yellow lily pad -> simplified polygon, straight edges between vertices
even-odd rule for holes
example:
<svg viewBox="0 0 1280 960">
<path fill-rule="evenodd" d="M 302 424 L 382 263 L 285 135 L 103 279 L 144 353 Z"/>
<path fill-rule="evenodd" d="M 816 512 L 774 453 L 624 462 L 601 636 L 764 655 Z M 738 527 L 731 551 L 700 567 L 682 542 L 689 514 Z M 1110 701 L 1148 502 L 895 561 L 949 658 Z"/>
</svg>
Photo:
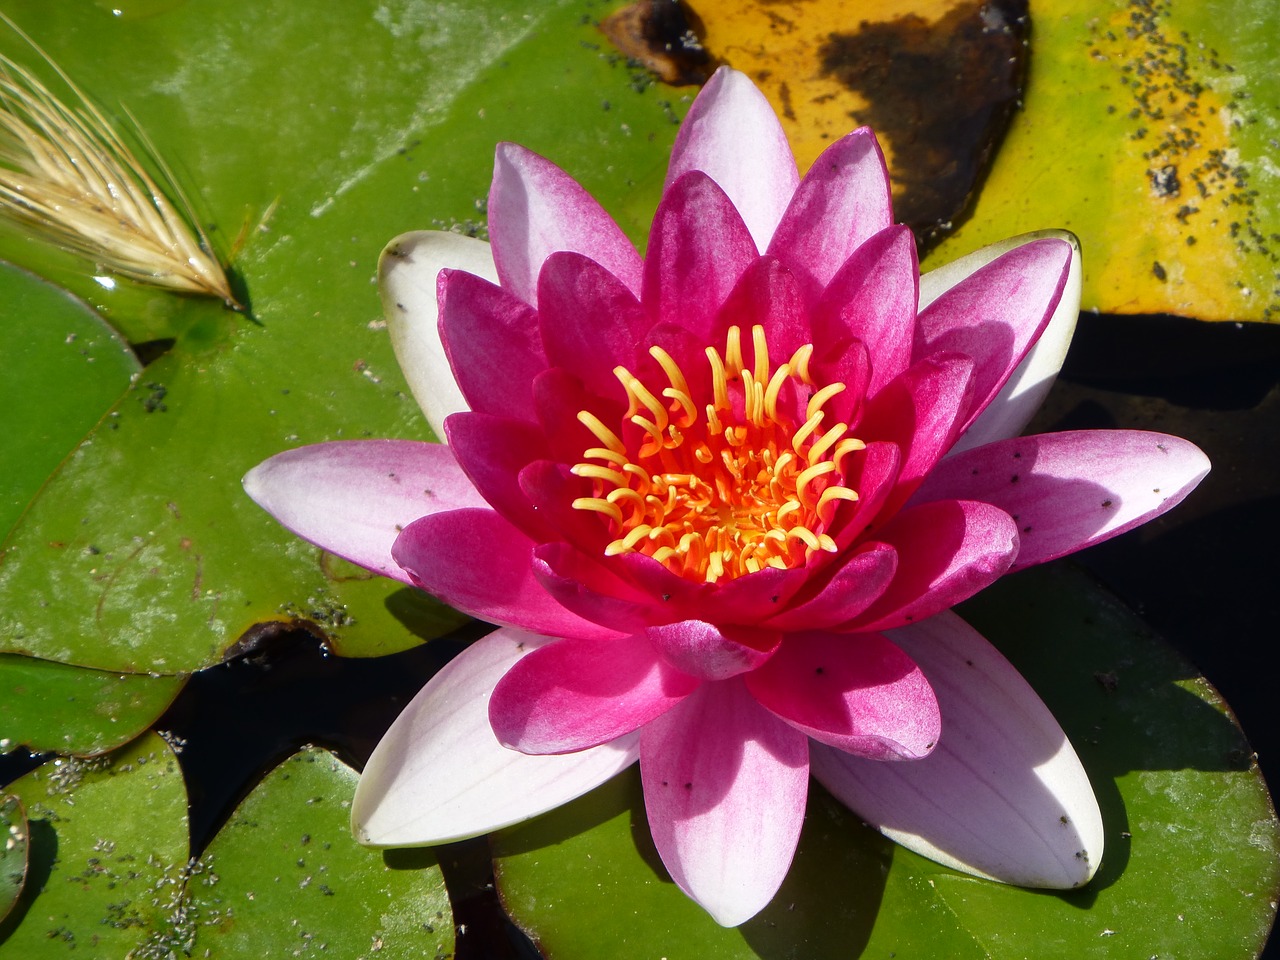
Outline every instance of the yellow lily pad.
<svg viewBox="0 0 1280 960">
<path fill-rule="evenodd" d="M 1280 89 L 1268 40 L 1280 35 L 1280 7 L 1263 0 L 1178 5 L 1150 0 L 1048 0 L 1035 6 L 1034 45 L 1025 111 L 1015 120 L 968 221 L 934 253 L 933 262 L 943 262 L 1000 237 L 1036 227 L 1066 227 L 1081 236 L 1085 253 L 1084 307 L 1107 313 L 1172 313 L 1209 320 L 1280 320 L 1280 208 L 1277 204 L 1276 126 L 1280 121 Z"/>
</svg>

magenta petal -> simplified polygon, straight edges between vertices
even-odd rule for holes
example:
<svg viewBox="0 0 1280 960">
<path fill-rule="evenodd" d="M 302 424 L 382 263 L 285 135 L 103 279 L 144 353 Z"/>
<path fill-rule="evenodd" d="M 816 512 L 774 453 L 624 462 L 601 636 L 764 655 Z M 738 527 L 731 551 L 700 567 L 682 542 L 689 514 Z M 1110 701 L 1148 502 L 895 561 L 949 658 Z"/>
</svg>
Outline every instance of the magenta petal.
<svg viewBox="0 0 1280 960">
<path fill-rule="evenodd" d="M 1018 525 L 1020 543 L 1015 569 L 1054 559 L 1125 532 L 1176 506 L 1210 470 L 1209 460 L 1195 445 L 1179 438 L 1144 431 L 1090 430 L 1037 435 L 1000 441 L 957 454 L 943 461 L 917 492 L 914 502 L 960 496 L 988 501 L 1010 514 Z"/>
<path fill-rule="evenodd" d="M 894 225 L 865 241 L 849 258 L 832 279 L 815 307 L 813 322 L 815 349 L 814 364 L 824 378 L 828 377 L 827 368 L 838 364 L 846 344 L 855 339 L 862 342 L 873 359 L 868 392 L 875 393 L 910 366 L 916 328 L 918 289 L 918 264 L 914 238 L 908 227 Z"/>
<path fill-rule="evenodd" d="M 863 127 L 848 134 L 828 147 L 815 161 L 799 185 L 769 245 L 768 252 L 788 263 L 805 281 L 811 303 L 850 256 L 864 241 L 893 224 L 889 178 L 883 155 L 871 129 Z"/>
<path fill-rule="evenodd" d="M 513 626 L 550 636 L 617 637 L 619 633 L 586 621 L 560 606 L 538 583 L 532 572 L 533 542 L 492 509 L 467 508 L 427 516 L 407 526 L 395 542 L 392 553 L 396 561 L 409 573 L 414 583 L 446 603 L 467 614 L 497 624 Z"/>
<path fill-rule="evenodd" d="M 629 766 L 638 754 L 638 734 L 593 749 L 563 756 L 529 756 L 500 746 L 489 723 L 488 707 L 493 686 L 515 663 L 550 640 L 544 637 L 504 628 L 479 639 L 442 668 L 413 699 L 382 738 L 366 764 L 352 802 L 352 829 L 359 843 L 395 847 L 433 845 L 483 834 L 527 819 L 576 798 Z"/>
<path fill-rule="evenodd" d="M 773 369 L 787 361 L 799 347 L 813 340 L 809 325 L 808 315 L 798 282 L 791 270 L 772 257 L 760 257 L 748 267 L 721 308 L 716 328 L 722 330 L 736 324 L 743 333 L 744 345 L 751 343 L 751 328 L 757 324 L 764 329 Z M 754 351 L 750 350 L 746 357 L 748 363 L 754 362 Z"/>
<path fill-rule="evenodd" d="M 543 263 L 553 252 L 564 250 L 578 252 L 596 261 L 637 294 L 640 289 L 642 266 L 639 254 L 606 212 L 577 182 L 553 163 L 514 143 L 500 143 L 496 151 L 494 174 L 488 201 L 489 228 L 495 266 L 503 287 L 531 305 L 536 305 L 537 282 Z"/>
<path fill-rule="evenodd" d="M 673 148 L 665 186 L 668 190 L 686 172 L 700 170 L 717 182 L 740 212 L 758 249 L 765 250 L 798 185 L 799 177 L 789 143 L 770 104 L 745 74 L 722 66 L 702 88 L 681 125 Z"/>
<path fill-rule="evenodd" d="M 619 365 L 634 368 L 636 356 L 641 352 L 640 341 L 650 324 L 636 297 L 614 276 L 593 261 L 575 253 L 557 253 L 547 259 L 539 279 L 538 294 L 538 320 L 550 365 L 565 368 L 581 379 L 587 388 L 602 396 L 622 396 L 622 389 L 612 370 Z"/>
<path fill-rule="evenodd" d="M 879 633 L 841 634 L 816 632 L 788 635 L 777 653 L 763 666 L 743 679 L 748 689 L 762 705 L 810 737 L 848 753 L 876 760 L 914 760 L 927 755 L 937 744 L 941 723 L 935 695 L 925 677 L 910 657 Z"/>
<path fill-rule="evenodd" d="M 643 730 L 641 736 L 641 772 L 649 828 L 661 858 L 675 883 L 723 926 L 737 926 L 768 905 L 788 871 L 803 822 L 808 786 L 808 740 L 804 735 L 765 711 L 736 679 L 707 684 Z"/>
<path fill-rule="evenodd" d="M 534 550 L 534 572 L 544 589 L 569 610 L 594 622 L 606 625 L 613 629 L 634 633 L 641 633 L 656 619 L 653 598 L 617 576 L 603 563 L 565 543 L 543 543 Z"/>
<path fill-rule="evenodd" d="M 714 322 L 719 310 L 745 270 L 757 257 L 757 249 L 739 214 L 721 188 L 704 174 L 696 171 L 684 175 L 665 191 L 652 225 L 646 259 L 642 301 L 655 321 L 683 327 L 710 344 L 715 338 Z"/>
<path fill-rule="evenodd" d="M 780 633 L 718 626 L 699 620 L 685 620 L 679 622 L 649 627 L 646 634 L 651 643 L 666 662 L 682 672 L 703 680 L 723 680 L 755 669 L 765 662 L 777 648 L 781 638 Z"/>
<path fill-rule="evenodd" d="M 673 707 L 697 688 L 701 682 L 664 664 L 642 635 L 605 640 L 563 640 L 541 648 L 512 668 L 496 686 L 488 713 L 496 736 L 502 744 L 527 754 L 556 754 L 572 752 L 606 743 L 634 731 Z"/>
<path fill-rule="evenodd" d="M 392 547 L 402 528 L 424 515 L 466 507 L 483 506 L 483 500 L 460 469 L 450 449 L 438 444 L 380 439 L 326 443 L 285 451 L 263 462 L 247 473 L 242 481 L 247 494 L 291 531 L 328 551 L 382 575 L 410 583 L 407 573 L 392 559 Z"/>
<path fill-rule="evenodd" d="M 900 844 L 955 869 L 1023 886 L 1070 888 L 1086 883 L 1101 862 L 1104 844 L 1102 819 L 1085 771 L 1054 717 L 1012 666 L 975 631 L 952 613 L 943 613 L 925 622 L 895 631 L 892 637 L 922 667 L 936 694 L 944 724 L 939 746 L 926 758 L 908 763 L 881 764 L 818 745 L 811 750 L 814 776 L 854 812 Z"/>
<path fill-rule="evenodd" d="M 876 534 L 878 538 L 896 549 L 899 559 L 897 574 L 879 599 L 849 626 L 852 630 L 883 630 L 922 620 L 974 595 L 1007 572 L 1018 551 L 1017 525 L 1002 509 L 981 502 L 949 500 L 922 504 L 906 509 Z"/>
<path fill-rule="evenodd" d="M 538 333 L 537 313 L 532 307 L 485 279 L 457 270 L 441 270 L 438 280 L 438 295 L 440 314 L 440 334 L 452 373 L 470 408 L 480 412 L 532 420 L 532 380 L 548 365 Z"/>
<path fill-rule="evenodd" d="M 1055 237 L 1032 241 L 1009 251 L 962 279 L 920 312 L 914 355 L 917 359 L 940 351 L 964 353 L 975 359 L 974 405 L 966 426 L 976 418 L 1000 390 L 1053 316 L 1066 284 L 1074 253 L 1072 244 Z"/>
<path fill-rule="evenodd" d="M 911 495 L 923 479 L 955 442 L 971 404 L 974 367 L 971 358 L 961 354 L 938 354 L 919 361 L 890 382 L 869 400 L 857 429 L 862 435 L 896 443 L 903 457 L 895 489 L 882 508 L 886 513 L 895 512 Z"/>
<path fill-rule="evenodd" d="M 464 412 L 450 416 L 444 425 L 448 442 L 463 470 L 487 503 L 514 525 L 536 540 L 552 539 L 552 532 L 520 488 L 518 480 L 520 471 L 531 462 L 545 456 L 546 444 L 545 436 L 539 427 L 526 421 L 478 413 Z"/>
<path fill-rule="evenodd" d="M 815 594 L 806 593 L 786 611 L 768 620 L 766 625 L 784 630 L 823 629 L 851 622 L 882 594 L 892 580 L 898 564 L 897 552 L 887 544 L 874 542 L 859 546 L 858 551 L 839 561 L 839 567 Z"/>
</svg>

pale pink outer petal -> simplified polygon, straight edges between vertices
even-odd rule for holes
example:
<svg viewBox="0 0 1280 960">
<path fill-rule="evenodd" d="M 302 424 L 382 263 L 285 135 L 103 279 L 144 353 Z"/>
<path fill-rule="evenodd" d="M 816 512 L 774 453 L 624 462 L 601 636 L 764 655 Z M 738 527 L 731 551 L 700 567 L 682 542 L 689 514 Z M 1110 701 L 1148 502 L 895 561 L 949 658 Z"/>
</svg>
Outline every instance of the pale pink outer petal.
<svg viewBox="0 0 1280 960">
<path fill-rule="evenodd" d="M 704 171 L 725 191 L 743 218 L 758 250 L 765 251 L 800 181 L 793 154 L 778 119 L 766 98 L 745 74 L 722 66 L 701 89 L 682 124 L 672 151 L 665 185 L 668 189 L 682 175 L 692 170 Z"/>
<path fill-rule="evenodd" d="M 246 473 L 242 483 L 249 496 L 295 534 L 333 553 L 384 576 L 411 583 L 409 576 L 392 558 L 392 547 L 402 527 L 427 514 L 485 504 L 446 446 L 413 441 L 377 439 L 324 443 L 281 452 Z"/>
<path fill-rule="evenodd" d="M 1059 230 L 1046 230 L 1018 236 L 985 247 L 922 275 L 920 279 L 920 310 L 932 302 L 942 292 L 1007 251 L 1030 242 L 1051 237 L 1062 239 L 1072 245 L 1072 256 L 1066 283 L 1051 319 L 1037 342 L 983 413 L 971 424 L 955 445 L 955 452 L 1019 434 L 1041 405 L 1063 364 L 1079 315 L 1082 275 L 1080 242 L 1072 233 Z"/>
<path fill-rule="evenodd" d="M 596 200 L 569 175 L 550 161 L 515 143 L 500 143 L 497 148 L 488 205 L 489 227 L 497 273 L 504 288 L 532 305 L 536 305 L 538 275 L 546 258 L 556 251 L 572 251 L 590 257 L 624 283 L 638 297 L 640 290 L 642 262 L 635 248 Z"/>
<path fill-rule="evenodd" d="M 563 640 L 543 648 L 507 673 L 497 685 L 490 706 L 490 721 L 497 739 L 505 745 L 529 754 L 550 754 L 572 752 L 604 743 L 636 730 L 679 702 L 699 686 L 699 681 L 666 665 L 643 635 L 607 640 Z"/>
<path fill-rule="evenodd" d="M 808 738 L 761 707 L 742 685 L 740 677 L 707 685 L 643 729 L 641 736 L 641 773 L 650 832 L 665 866 L 678 886 L 724 927 L 742 924 L 768 904 L 784 879 L 794 855 L 804 817 L 808 784 Z"/>
<path fill-rule="evenodd" d="M 352 802 L 352 830 L 359 843 L 376 846 L 427 846 L 480 835 L 530 818 L 578 797 L 628 767 L 638 756 L 638 734 L 584 751 L 560 756 L 529 756 L 500 746 L 487 719 L 489 698 L 496 683 L 520 658 L 551 640 L 508 628 L 487 635 L 462 652 L 430 680 L 387 731 L 367 762 Z"/>
<path fill-rule="evenodd" d="M 1047 708 L 1017 671 L 980 635 L 951 612 L 889 634 L 923 669 L 937 696 L 944 727 L 939 745 L 926 759 L 889 764 L 861 759 L 818 744 L 812 748 L 813 775 L 860 817 L 903 846 L 954 869 L 1021 886 L 1066 889 L 1086 884 L 1099 866 L 1105 845 L 1101 815 L 1087 776 L 1069 741 Z"/>
<path fill-rule="evenodd" d="M 443 422 L 448 415 L 469 409 L 454 379 L 440 337 L 438 325 L 437 276 L 443 267 L 460 269 L 496 283 L 497 275 L 489 245 L 480 240 L 442 231 L 419 231 L 404 234 L 392 240 L 381 253 L 378 266 L 379 288 L 389 333 L 397 359 L 413 394 L 437 437 L 443 438 Z"/>
<path fill-rule="evenodd" d="M 993 443 L 945 459 L 918 490 L 913 504 L 960 495 L 996 505 L 1016 519 L 1019 535 L 1018 553 L 1011 569 L 1018 569 L 1069 554 L 1125 532 L 1175 507 L 1208 473 L 1211 465 L 1203 452 L 1189 441 L 1163 434 L 1129 430 L 1082 430 L 1020 437 Z"/>
<path fill-rule="evenodd" d="M 815 632 L 787 636 L 778 652 L 760 668 L 743 678 L 748 690 L 770 711 L 816 740 L 852 754 L 882 761 L 911 761 L 927 755 L 937 744 L 940 728 L 939 710 L 933 691 L 917 665 L 901 649 L 880 634 L 839 634 Z"/>
<path fill-rule="evenodd" d="M 941 293 L 929 306 L 919 309 L 913 357 L 918 358 L 942 350 L 968 353 L 974 360 L 974 393 L 970 415 L 963 424 L 966 430 L 999 393 L 1047 327 L 1061 301 L 1075 253 L 1073 245 L 1054 235 L 1014 247 Z"/>
</svg>

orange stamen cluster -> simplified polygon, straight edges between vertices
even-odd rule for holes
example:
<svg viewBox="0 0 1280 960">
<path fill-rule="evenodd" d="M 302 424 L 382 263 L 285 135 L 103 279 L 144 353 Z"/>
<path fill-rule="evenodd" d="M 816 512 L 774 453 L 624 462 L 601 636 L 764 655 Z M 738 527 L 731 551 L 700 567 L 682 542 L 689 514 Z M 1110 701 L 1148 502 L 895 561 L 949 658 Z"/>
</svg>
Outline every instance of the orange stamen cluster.
<svg viewBox="0 0 1280 960">
<path fill-rule="evenodd" d="M 833 552 L 838 548 L 827 531 L 839 502 L 857 500 L 857 493 L 844 485 L 844 458 L 866 446 L 848 433 L 847 423 L 826 424 L 825 403 L 846 389 L 844 384 L 815 385 L 808 370 L 813 345 L 800 346 L 788 361 L 772 369 L 763 327 L 752 327 L 753 365 L 744 363 L 741 330 L 730 327 L 723 353 L 705 348 L 711 371 L 711 402 L 698 405 L 679 366 L 661 346 L 649 350 L 670 383 L 658 396 L 622 365 L 614 369 L 630 403 L 624 419 L 641 430 L 635 451 L 591 412 L 583 410 L 577 416 L 601 444 L 587 449 L 572 473 L 594 481 L 593 496 L 575 499 L 573 507 L 601 514 L 615 537 L 605 550 L 608 556 L 635 551 L 651 556 L 682 577 L 701 582 L 715 582 L 772 567 L 792 569 L 819 551 Z M 789 379 L 810 393 L 802 424 L 793 424 L 778 400 Z"/>
</svg>

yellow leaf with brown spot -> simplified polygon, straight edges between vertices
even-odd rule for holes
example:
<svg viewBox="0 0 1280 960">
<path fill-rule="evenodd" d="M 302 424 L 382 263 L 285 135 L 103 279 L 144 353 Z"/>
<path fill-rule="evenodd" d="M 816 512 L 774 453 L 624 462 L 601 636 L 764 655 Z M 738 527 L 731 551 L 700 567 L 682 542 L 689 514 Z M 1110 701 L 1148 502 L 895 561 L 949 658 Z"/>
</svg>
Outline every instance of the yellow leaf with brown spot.
<svg viewBox="0 0 1280 960">
<path fill-rule="evenodd" d="M 1081 236 L 1085 254 L 1084 307 L 1108 313 L 1171 313 L 1211 320 L 1280 320 L 1280 166 L 1280 88 L 1274 63 L 1280 32 L 1280 7 L 1269 0 L 1254 0 L 1178 5 L 1150 0 L 1046 0 L 1034 4 L 1034 45 L 1025 110 L 1015 119 L 969 219 L 931 255 L 938 264 L 1001 237 L 1043 227 L 1066 227 Z"/>
</svg>

